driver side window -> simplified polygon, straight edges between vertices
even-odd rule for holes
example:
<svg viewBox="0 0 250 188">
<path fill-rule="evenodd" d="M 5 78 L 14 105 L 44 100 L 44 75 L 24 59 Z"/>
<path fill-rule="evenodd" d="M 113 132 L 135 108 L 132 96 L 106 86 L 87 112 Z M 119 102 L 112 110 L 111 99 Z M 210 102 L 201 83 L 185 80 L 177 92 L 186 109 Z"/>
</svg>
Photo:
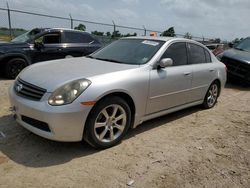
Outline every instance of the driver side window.
<svg viewBox="0 0 250 188">
<path fill-rule="evenodd" d="M 61 37 L 60 33 L 49 33 L 47 34 L 46 34 L 42 36 L 35 40 L 35 42 L 37 42 L 45 44 L 56 44 L 61 43 Z"/>
<path fill-rule="evenodd" d="M 186 43 L 184 42 L 177 42 L 170 45 L 162 56 L 161 59 L 166 58 L 171 58 L 173 61 L 173 66 L 187 65 L 187 56 Z"/>
</svg>

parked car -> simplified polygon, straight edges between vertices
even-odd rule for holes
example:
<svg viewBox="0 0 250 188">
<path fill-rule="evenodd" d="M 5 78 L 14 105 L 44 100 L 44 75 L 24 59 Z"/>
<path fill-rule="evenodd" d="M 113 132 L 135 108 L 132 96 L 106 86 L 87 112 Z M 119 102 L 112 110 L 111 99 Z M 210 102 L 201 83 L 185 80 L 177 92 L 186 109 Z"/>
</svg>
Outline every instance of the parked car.
<svg viewBox="0 0 250 188">
<path fill-rule="evenodd" d="M 240 80 L 246 83 L 250 83 L 250 37 L 248 37 L 237 44 L 231 49 L 227 50 L 222 54 L 218 56 L 221 61 L 222 62 L 226 65 L 229 79 L 235 79 Z"/>
<path fill-rule="evenodd" d="M 196 105 L 202 105 L 206 108 L 211 108 L 215 105 L 226 80 L 226 74 L 225 65 L 217 60 L 215 56 L 203 45 L 197 42 L 186 39 L 155 37 L 131 37 L 118 40 L 86 57 L 59 60 L 33 65 L 25 69 L 18 77 L 9 92 L 13 111 L 17 122 L 32 132 L 46 138 L 59 141 L 79 141 L 84 139 L 93 146 L 99 148 L 105 148 L 113 146 L 121 141 L 127 131 L 130 127 L 134 128 L 143 122 L 172 112 Z M 70 68 L 70 74 L 67 73 Z"/>
<path fill-rule="evenodd" d="M 101 44 L 88 33 L 80 31 L 67 29 L 52 29 L 34 29 L 28 32 L 21 35 L 14 39 L 9 43 L 0 43 L 0 65 L 1 69 L 5 75 L 9 78 L 15 78 L 22 69 L 27 66 L 34 63 L 44 61 L 57 59 L 61 59 L 67 57 L 78 57 L 90 54 L 101 47 Z"/>
<path fill-rule="evenodd" d="M 206 46 L 211 52 L 212 50 L 212 53 L 216 56 L 224 52 L 225 48 L 224 44 L 218 43 L 214 43 L 216 44 L 207 44 Z"/>
</svg>

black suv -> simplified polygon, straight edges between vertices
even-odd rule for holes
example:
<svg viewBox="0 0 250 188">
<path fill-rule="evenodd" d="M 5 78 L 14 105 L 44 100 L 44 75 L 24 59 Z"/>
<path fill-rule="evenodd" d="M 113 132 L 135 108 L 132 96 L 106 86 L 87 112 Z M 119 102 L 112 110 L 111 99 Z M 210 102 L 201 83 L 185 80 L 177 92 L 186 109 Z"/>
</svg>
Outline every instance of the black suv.
<svg viewBox="0 0 250 188">
<path fill-rule="evenodd" d="M 250 37 L 249 37 L 239 42 L 241 43 L 236 44 L 232 49 L 227 50 L 222 54 L 217 56 L 221 59 L 221 63 L 222 62 L 226 65 L 227 69 L 228 77 L 229 81 L 231 79 L 235 79 L 240 80 L 246 83 L 250 83 Z"/>
<path fill-rule="evenodd" d="M 31 64 L 38 62 L 57 59 L 71 57 L 75 57 L 84 56 L 90 54 L 98 49 L 102 46 L 101 43 L 94 38 L 88 33 L 80 31 L 67 29 L 40 29 L 37 28 L 30 31 L 19 36 L 8 43 L 0 43 L 0 70 L 4 73 L 7 78 L 15 78 L 23 68 Z"/>
</svg>

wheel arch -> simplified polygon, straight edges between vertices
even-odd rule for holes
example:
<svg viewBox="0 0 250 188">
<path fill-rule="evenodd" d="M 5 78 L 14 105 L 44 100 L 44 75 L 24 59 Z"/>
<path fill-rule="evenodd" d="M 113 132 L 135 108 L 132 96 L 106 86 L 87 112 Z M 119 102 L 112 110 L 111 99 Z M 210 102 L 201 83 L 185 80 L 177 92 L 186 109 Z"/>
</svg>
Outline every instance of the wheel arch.
<svg viewBox="0 0 250 188">
<path fill-rule="evenodd" d="M 89 113 L 87 119 L 87 121 L 89 117 L 91 112 L 97 104 L 101 102 L 103 100 L 107 98 L 112 96 L 116 96 L 121 98 L 129 105 L 131 112 L 131 122 L 130 127 L 132 127 L 134 123 L 135 119 L 136 108 L 135 103 L 132 97 L 127 93 L 123 91 L 112 91 L 114 92 L 107 93 L 103 95 L 99 98 L 98 99 L 97 101 Z"/>
<path fill-rule="evenodd" d="M 217 84 L 218 82 L 218 84 L 219 88 L 218 86 L 219 90 L 218 97 L 220 96 L 221 92 L 221 82 L 219 78 L 218 78 L 214 80 L 213 81 L 210 85 L 216 82 Z"/>
<path fill-rule="evenodd" d="M 6 66 L 6 63 L 12 59 L 16 58 L 20 58 L 24 59 L 27 63 L 29 66 L 31 63 L 31 62 L 28 57 L 23 54 L 17 53 L 10 53 L 12 54 L 7 54 L 3 56 L 0 60 L 1 66 Z"/>
</svg>

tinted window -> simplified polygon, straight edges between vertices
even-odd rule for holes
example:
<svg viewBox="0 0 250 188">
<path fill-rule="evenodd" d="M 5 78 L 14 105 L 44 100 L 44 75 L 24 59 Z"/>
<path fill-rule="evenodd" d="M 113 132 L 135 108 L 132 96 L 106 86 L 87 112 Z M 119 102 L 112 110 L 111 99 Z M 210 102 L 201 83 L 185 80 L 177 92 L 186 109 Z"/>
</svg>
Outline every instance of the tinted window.
<svg viewBox="0 0 250 188">
<path fill-rule="evenodd" d="M 195 64 L 204 63 L 206 62 L 205 51 L 204 53 L 204 48 L 201 47 L 201 46 L 194 44 L 188 44 L 189 50 L 189 63 L 191 64 Z"/>
<path fill-rule="evenodd" d="M 211 57 L 209 52 L 205 49 L 204 48 L 206 61 L 207 63 L 211 62 Z"/>
<path fill-rule="evenodd" d="M 171 58 L 173 61 L 173 65 L 176 66 L 183 65 L 187 65 L 187 56 L 186 43 L 178 42 L 180 43 L 175 43 L 168 47 L 168 48 L 165 52 L 161 58 L 161 59 L 166 58 Z"/>
<path fill-rule="evenodd" d="M 114 42 L 100 50 L 95 53 L 89 57 L 101 60 L 108 61 L 125 64 L 137 64 L 135 65 L 143 64 L 147 63 L 157 52 L 165 42 L 163 41 L 154 40 L 134 39 L 122 39 Z"/>
<path fill-rule="evenodd" d="M 61 42 L 61 37 L 60 33 L 51 33 L 47 34 L 44 35 L 39 38 L 35 40 L 38 41 L 45 43 L 43 44 L 56 44 Z"/>
<path fill-rule="evenodd" d="M 84 33 L 70 32 L 65 32 L 65 41 L 63 42 L 68 43 L 89 43 L 94 41 L 94 39 L 89 35 Z"/>
</svg>

